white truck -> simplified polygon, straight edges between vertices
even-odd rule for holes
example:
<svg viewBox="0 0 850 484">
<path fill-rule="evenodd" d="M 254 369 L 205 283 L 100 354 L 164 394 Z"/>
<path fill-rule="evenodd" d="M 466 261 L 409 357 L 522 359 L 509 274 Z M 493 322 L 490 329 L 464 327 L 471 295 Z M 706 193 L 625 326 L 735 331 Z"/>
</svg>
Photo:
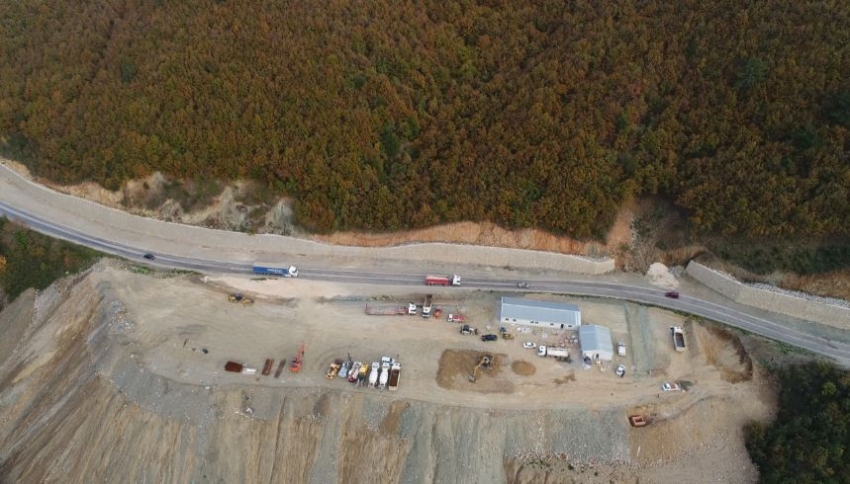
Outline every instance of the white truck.
<svg viewBox="0 0 850 484">
<path fill-rule="evenodd" d="M 423 303 L 422 310 L 422 318 L 430 318 L 431 314 L 433 296 L 429 294 L 425 296 L 425 299 Z"/>
<path fill-rule="evenodd" d="M 416 304 L 412 302 L 411 301 L 408 305 L 407 313 L 414 316 L 417 314 L 418 308 Z"/>
<path fill-rule="evenodd" d="M 674 326 L 670 328 L 672 337 L 675 350 L 678 352 L 684 352 L 686 349 L 686 345 L 684 331 L 683 327 Z"/>
<path fill-rule="evenodd" d="M 371 371 L 368 379 L 368 383 L 370 387 L 375 387 L 377 384 L 381 365 L 380 362 L 373 362 L 371 366 Z"/>
<path fill-rule="evenodd" d="M 567 360 L 570 356 L 568 348 L 548 346 L 538 346 L 538 356 L 543 357 L 553 357 L 559 360 Z"/>
<path fill-rule="evenodd" d="M 388 387 L 390 391 L 396 391 L 400 380 L 401 364 L 397 361 L 392 365 L 388 382 Z"/>
</svg>

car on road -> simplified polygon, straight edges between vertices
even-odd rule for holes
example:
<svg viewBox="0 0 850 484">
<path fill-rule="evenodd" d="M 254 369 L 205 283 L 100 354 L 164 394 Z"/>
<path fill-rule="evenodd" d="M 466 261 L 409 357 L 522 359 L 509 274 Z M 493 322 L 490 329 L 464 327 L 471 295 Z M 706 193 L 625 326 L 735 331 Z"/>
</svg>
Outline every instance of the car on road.
<svg viewBox="0 0 850 484">
<path fill-rule="evenodd" d="M 486 334 L 481 336 L 481 340 L 484 342 L 489 342 L 496 341 L 498 340 L 498 336 L 494 334 Z"/>
<path fill-rule="evenodd" d="M 677 391 L 681 389 L 681 387 L 677 384 L 676 383 L 664 382 L 661 386 L 662 390 L 666 392 L 671 391 Z"/>
<path fill-rule="evenodd" d="M 517 285 L 518 288 L 520 288 L 524 289 L 529 287 L 527 282 L 518 282 Z"/>
<path fill-rule="evenodd" d="M 679 293 L 675 291 L 670 291 L 665 293 L 665 297 L 673 299 L 678 299 L 679 297 Z"/>
<path fill-rule="evenodd" d="M 620 364 L 616 369 L 616 375 L 622 378 L 625 374 L 625 370 L 626 370 L 624 365 Z"/>
<path fill-rule="evenodd" d="M 536 343 L 532 342 L 524 342 L 523 344 L 523 348 L 526 349 L 533 349 L 537 347 Z"/>
<path fill-rule="evenodd" d="M 155 258 L 154 254 L 150 253 L 146 253 L 142 256 L 146 259 L 151 260 L 155 260 Z"/>
</svg>

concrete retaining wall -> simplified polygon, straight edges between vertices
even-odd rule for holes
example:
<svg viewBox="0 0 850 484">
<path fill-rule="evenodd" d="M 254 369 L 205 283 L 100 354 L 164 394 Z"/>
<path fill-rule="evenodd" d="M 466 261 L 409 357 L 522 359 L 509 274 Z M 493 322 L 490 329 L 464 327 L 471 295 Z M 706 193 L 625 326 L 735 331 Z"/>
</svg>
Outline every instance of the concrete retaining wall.
<svg viewBox="0 0 850 484">
<path fill-rule="evenodd" d="M 25 180 L 8 167 L 0 165 L 0 199 L 33 215 L 99 238 L 145 248 L 149 251 L 188 257 L 245 262 L 262 259 L 284 258 L 298 264 L 298 257 L 335 257 L 365 259 L 385 259 L 444 263 L 555 270 L 593 275 L 606 273 L 615 270 L 614 259 L 594 259 L 548 252 L 480 246 L 436 243 L 413 244 L 395 247 L 373 248 L 332 245 L 279 235 L 252 235 L 173 223 L 133 215 L 79 198 L 62 194 Z"/>
<path fill-rule="evenodd" d="M 691 261 L 685 271 L 692 277 L 705 285 L 739 303 L 778 313 L 843 329 L 850 329 L 850 309 L 800 297 L 757 288 L 746 285 L 730 276 L 718 272 L 696 262 Z"/>
</svg>

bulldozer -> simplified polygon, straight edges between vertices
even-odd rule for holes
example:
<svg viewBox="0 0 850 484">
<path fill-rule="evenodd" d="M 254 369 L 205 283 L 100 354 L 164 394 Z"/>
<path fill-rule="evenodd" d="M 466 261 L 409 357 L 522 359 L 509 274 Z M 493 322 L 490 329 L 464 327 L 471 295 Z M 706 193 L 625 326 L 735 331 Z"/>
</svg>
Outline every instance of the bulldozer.
<svg viewBox="0 0 850 484">
<path fill-rule="evenodd" d="M 469 376 L 469 380 L 471 383 L 475 383 L 477 379 L 477 374 L 481 368 L 489 368 L 492 362 L 493 357 L 489 354 L 484 354 L 481 358 L 478 363 L 474 368 L 473 373 Z"/>
<path fill-rule="evenodd" d="M 233 303 L 240 303 L 240 302 L 244 305 L 250 305 L 254 303 L 254 300 L 245 296 L 241 294 L 231 294 L 228 296 L 228 300 Z"/>
<path fill-rule="evenodd" d="M 506 332 L 502 332 L 501 335 L 503 339 L 508 340 L 513 340 L 514 338 L 514 334 Z"/>
</svg>

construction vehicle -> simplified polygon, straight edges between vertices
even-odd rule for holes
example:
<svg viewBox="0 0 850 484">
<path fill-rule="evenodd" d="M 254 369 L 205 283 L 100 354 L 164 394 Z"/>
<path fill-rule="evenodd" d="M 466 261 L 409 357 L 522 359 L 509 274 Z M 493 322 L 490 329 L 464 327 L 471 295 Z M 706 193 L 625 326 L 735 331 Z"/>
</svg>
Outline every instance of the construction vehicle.
<svg viewBox="0 0 850 484">
<path fill-rule="evenodd" d="M 482 368 L 489 368 L 492 362 L 492 355 L 488 354 L 483 354 L 478 363 L 474 368 L 472 373 L 469 377 L 469 381 L 472 383 L 475 383 L 477 379 L 477 375 L 478 371 Z"/>
<path fill-rule="evenodd" d="M 390 391 L 396 391 L 400 380 L 401 366 L 400 362 L 396 361 L 391 366 L 390 374 L 388 382 L 388 387 Z"/>
<path fill-rule="evenodd" d="M 672 337 L 675 350 L 678 352 L 684 352 L 686 349 L 685 337 L 683 328 L 678 326 L 670 327 Z"/>
<path fill-rule="evenodd" d="M 348 373 L 348 382 L 352 383 L 356 382 L 359 375 L 360 368 L 362 365 L 362 363 L 358 361 L 355 361 Z"/>
<path fill-rule="evenodd" d="M 433 296 L 429 294 L 430 295 L 426 295 L 422 307 L 422 318 L 430 318 L 431 314 L 431 308 Z"/>
<path fill-rule="evenodd" d="M 568 349 L 563 347 L 547 346 L 542 345 L 538 347 L 538 356 L 543 357 L 555 357 L 558 361 L 562 361 L 571 362 L 570 354 Z"/>
<path fill-rule="evenodd" d="M 618 355 L 624 357 L 626 356 L 626 346 L 623 342 L 618 342 L 617 345 Z"/>
<path fill-rule="evenodd" d="M 267 275 L 297 278 L 298 276 L 298 269 L 294 266 L 287 266 L 282 264 L 271 262 L 255 262 L 253 266 L 253 273 L 260 275 Z"/>
<path fill-rule="evenodd" d="M 227 361 L 225 365 L 225 371 L 229 372 L 240 373 L 241 373 L 244 367 L 244 365 L 240 363 L 231 361 Z"/>
<path fill-rule="evenodd" d="M 648 420 L 642 415 L 630 415 L 628 418 L 629 422 L 632 427 L 638 427 L 636 428 L 644 427 L 648 424 Z"/>
<path fill-rule="evenodd" d="M 501 335 L 503 339 L 508 340 L 513 340 L 514 338 L 514 334 L 507 332 L 501 332 Z"/>
<path fill-rule="evenodd" d="M 370 387 L 374 387 L 377 385 L 380 371 L 381 363 L 379 362 L 373 362 L 371 365 L 371 371 L 368 379 L 368 383 Z"/>
<path fill-rule="evenodd" d="M 368 378 L 369 368 L 369 364 L 365 362 L 363 362 L 360 368 L 359 373 L 356 379 L 357 384 L 360 384 Z"/>
<path fill-rule="evenodd" d="M 427 275 L 425 278 L 425 285 L 454 286 L 461 286 L 461 277 L 458 275 L 441 276 Z"/>
<path fill-rule="evenodd" d="M 463 335 L 476 335 L 479 333 L 478 332 L 477 328 L 474 328 L 468 325 L 462 325 L 460 329 L 460 333 Z"/>
<path fill-rule="evenodd" d="M 294 373 L 298 373 L 302 366 L 305 349 L 305 345 L 306 344 L 302 343 L 299 348 L 298 352 L 296 356 L 292 361 L 290 365 L 290 371 Z"/>
<path fill-rule="evenodd" d="M 441 316 L 442 312 L 442 308 L 438 307 L 434 309 L 434 316 L 435 318 L 439 318 Z"/>
<path fill-rule="evenodd" d="M 333 379 L 339 372 L 342 366 L 343 360 L 341 359 L 335 359 L 330 365 L 326 377 L 328 379 Z"/>
<path fill-rule="evenodd" d="M 250 305 L 254 303 L 254 300 L 245 296 L 241 294 L 235 293 L 237 294 L 231 294 L 227 297 L 229 301 L 235 303 L 240 303 L 240 302 L 244 305 Z"/>
<path fill-rule="evenodd" d="M 378 388 L 382 389 L 386 388 L 387 382 L 388 382 L 392 364 L 392 359 L 387 357 L 382 357 L 381 368 L 378 381 Z"/>
<path fill-rule="evenodd" d="M 411 301 L 408 305 L 408 307 L 407 314 L 415 316 L 417 314 L 418 308 L 416 304 L 412 302 Z"/>
<path fill-rule="evenodd" d="M 466 316 L 461 314 L 449 314 L 447 318 L 448 323 L 449 322 L 454 322 L 458 323 L 465 322 L 466 320 Z"/>
</svg>

